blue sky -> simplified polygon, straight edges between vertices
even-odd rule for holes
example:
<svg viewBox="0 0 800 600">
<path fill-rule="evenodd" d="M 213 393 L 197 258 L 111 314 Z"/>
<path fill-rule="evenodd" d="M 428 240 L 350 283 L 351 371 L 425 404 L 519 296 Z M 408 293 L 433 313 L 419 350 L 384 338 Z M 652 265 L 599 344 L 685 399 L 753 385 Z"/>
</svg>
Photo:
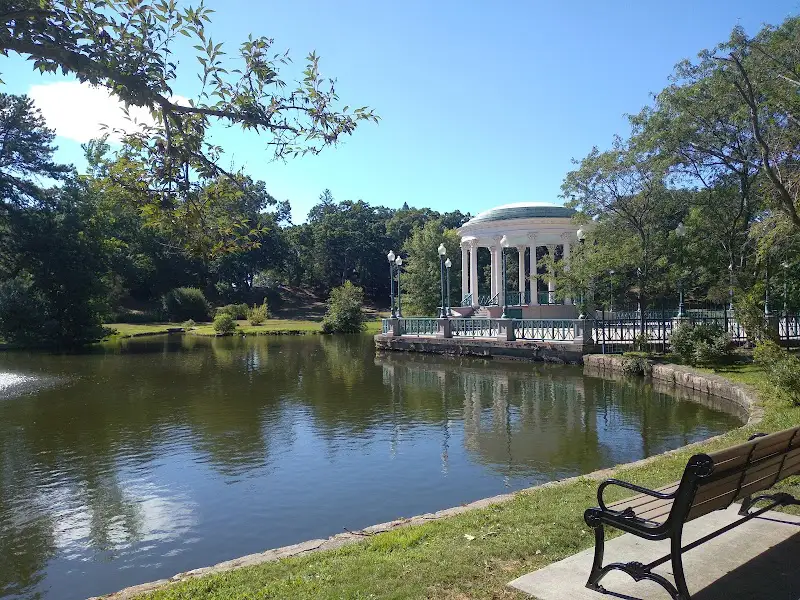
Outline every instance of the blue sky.
<svg viewBox="0 0 800 600">
<path fill-rule="evenodd" d="M 302 221 L 324 188 L 330 188 L 337 200 L 352 199 L 394 207 L 404 204 L 475 213 L 498 204 L 524 201 L 559 202 L 559 187 L 574 158 L 581 158 L 595 145 L 606 147 L 614 134 L 628 130 L 624 114 L 636 112 L 665 84 L 674 64 L 724 40 L 737 23 L 753 34 L 764 23 L 777 23 L 800 10 L 800 0 L 757 3 L 751 0 L 647 2 L 417 1 L 398 2 L 206 0 L 217 11 L 209 32 L 232 49 L 250 33 L 274 37 L 276 49 L 291 49 L 293 72 L 300 72 L 305 54 L 314 49 L 322 58 L 322 74 L 336 77 L 343 104 L 372 106 L 382 118 L 380 125 L 365 125 L 341 145 L 318 156 L 272 164 L 262 138 L 220 129 L 214 136 L 225 148 L 227 157 L 257 179 L 264 179 L 274 197 L 291 200 L 295 221 Z M 57 130 L 60 160 L 82 165 L 75 127 L 87 132 L 87 102 L 68 102 L 60 88 L 51 88 L 51 105 L 45 113 Z M 15 57 L 0 58 L 0 68 L 7 93 L 29 93 L 34 85 L 41 91 L 64 78 L 34 74 L 29 64 Z M 181 70 L 194 76 L 195 58 L 181 54 Z M 174 93 L 190 96 L 193 90 L 176 88 Z"/>
</svg>

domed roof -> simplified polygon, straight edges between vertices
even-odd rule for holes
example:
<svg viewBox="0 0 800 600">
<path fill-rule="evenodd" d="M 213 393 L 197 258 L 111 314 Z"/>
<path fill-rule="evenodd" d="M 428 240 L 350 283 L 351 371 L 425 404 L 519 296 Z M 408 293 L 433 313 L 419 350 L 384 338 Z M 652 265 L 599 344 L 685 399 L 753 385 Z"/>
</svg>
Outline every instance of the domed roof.
<svg viewBox="0 0 800 600">
<path fill-rule="evenodd" d="M 575 210 L 558 205 L 546 203 L 527 202 L 502 205 L 480 213 L 468 221 L 465 225 L 505 220 L 535 218 L 569 218 L 576 214 Z"/>
</svg>

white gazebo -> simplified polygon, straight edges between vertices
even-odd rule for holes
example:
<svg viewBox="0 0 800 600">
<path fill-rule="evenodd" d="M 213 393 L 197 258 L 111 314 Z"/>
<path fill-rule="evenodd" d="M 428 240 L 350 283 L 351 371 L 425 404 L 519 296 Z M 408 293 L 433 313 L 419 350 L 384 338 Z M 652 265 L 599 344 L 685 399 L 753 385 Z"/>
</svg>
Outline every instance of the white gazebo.
<svg viewBox="0 0 800 600">
<path fill-rule="evenodd" d="M 462 303 L 470 314 L 479 311 L 496 318 L 505 302 L 514 307 L 522 318 L 574 318 L 576 311 L 569 298 L 557 304 L 554 279 L 547 279 L 547 291 L 540 295 L 537 277 L 537 249 L 543 247 L 550 256 L 560 255 L 561 260 L 569 261 L 572 245 L 577 242 L 576 226 L 572 219 L 576 211 L 565 207 L 553 204 L 531 202 L 502 205 L 478 214 L 457 230 L 461 238 L 462 262 Z M 517 292 L 509 293 L 507 298 L 503 289 L 501 268 L 501 241 L 505 235 L 507 247 L 515 248 L 518 253 L 519 263 Z M 490 279 L 488 283 L 489 295 L 479 296 L 478 288 L 478 248 L 489 248 L 491 259 Z M 531 276 L 526 278 L 526 270 Z"/>
</svg>

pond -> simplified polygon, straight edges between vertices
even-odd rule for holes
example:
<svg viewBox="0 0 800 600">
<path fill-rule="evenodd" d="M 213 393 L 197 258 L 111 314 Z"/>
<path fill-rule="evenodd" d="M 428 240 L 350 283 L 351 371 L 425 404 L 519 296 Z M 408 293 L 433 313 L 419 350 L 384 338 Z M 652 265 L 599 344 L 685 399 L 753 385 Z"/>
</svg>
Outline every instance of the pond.
<svg viewBox="0 0 800 600">
<path fill-rule="evenodd" d="M 578 367 L 403 355 L 376 355 L 370 336 L 225 338 L 167 336 L 138 339 L 79 355 L 0 353 L 0 598 L 81 599 L 251 553 L 442 508 L 634 460 L 720 433 L 741 423 L 732 413 L 665 395 L 643 382 L 613 381 L 585 376 Z"/>
</svg>

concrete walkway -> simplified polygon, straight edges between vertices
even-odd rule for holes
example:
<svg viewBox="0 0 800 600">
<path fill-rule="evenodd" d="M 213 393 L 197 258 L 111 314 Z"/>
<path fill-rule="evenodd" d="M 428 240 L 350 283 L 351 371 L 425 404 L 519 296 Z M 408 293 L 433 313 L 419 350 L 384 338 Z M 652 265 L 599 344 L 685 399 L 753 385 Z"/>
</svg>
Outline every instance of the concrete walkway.
<svg viewBox="0 0 800 600">
<path fill-rule="evenodd" d="M 796 600 L 800 599 L 800 517 L 774 512 L 769 512 L 683 554 L 684 568 L 692 600 Z M 600 600 L 618 598 L 629 600 L 669 600 L 669 594 L 658 585 L 646 580 L 637 583 L 621 571 L 612 571 L 600 582 L 611 593 L 603 594 L 585 588 L 593 557 L 593 548 L 580 553 L 512 581 L 509 585 L 540 600 Z M 647 563 L 669 553 L 669 542 L 646 541 L 629 534 L 605 542 L 605 563 L 638 561 Z M 717 511 L 690 523 L 684 534 L 684 545 L 736 520 L 738 505 L 723 511 Z M 671 565 L 667 563 L 654 570 L 672 580 Z"/>
</svg>

